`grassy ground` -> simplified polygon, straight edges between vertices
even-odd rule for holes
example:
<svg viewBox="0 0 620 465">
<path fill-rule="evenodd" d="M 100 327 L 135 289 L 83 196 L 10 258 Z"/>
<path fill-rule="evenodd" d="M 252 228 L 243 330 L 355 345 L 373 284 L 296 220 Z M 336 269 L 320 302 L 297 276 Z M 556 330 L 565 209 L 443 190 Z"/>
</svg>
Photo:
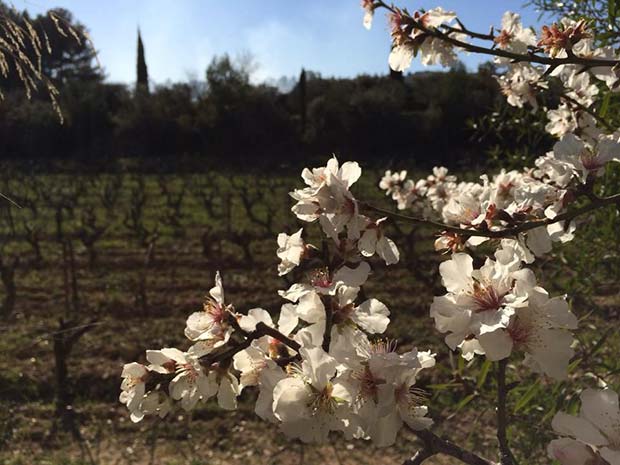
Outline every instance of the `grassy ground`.
<svg viewBox="0 0 620 465">
<path fill-rule="evenodd" d="M 19 257 L 15 271 L 16 299 L 13 311 L 0 325 L 0 463 L 15 464 L 133 464 L 178 464 L 399 463 L 419 445 L 405 432 L 395 447 L 381 451 L 361 442 L 345 443 L 335 436 L 333 444 L 314 448 L 283 440 L 275 429 L 258 420 L 252 411 L 251 393 L 245 393 L 238 412 L 226 413 L 209 404 L 190 415 L 178 412 L 165 420 L 132 424 L 117 398 L 122 363 L 142 359 L 145 349 L 169 346 L 187 347 L 183 332 L 186 315 L 199 308 L 217 270 L 221 270 L 228 299 L 241 311 L 260 306 L 276 313 L 282 301 L 276 292 L 290 284 L 276 274 L 275 237 L 279 231 L 293 232 L 299 227 L 289 210 L 291 202 L 286 193 L 302 182 L 295 176 L 245 176 L 210 173 L 183 176 L 51 175 L 28 176 L 14 173 L 7 175 L 0 191 L 11 195 L 23 208 L 5 207 L 1 222 L 3 264 L 8 267 Z M 589 372 L 594 371 L 618 388 L 620 335 L 614 330 L 620 305 L 617 268 L 618 250 L 593 239 L 602 223 L 613 229 L 618 223 L 601 214 L 585 228 L 584 237 L 557 253 L 557 259 L 539 262 L 541 283 L 554 293 L 571 292 L 574 312 L 583 319 L 571 383 L 554 384 L 520 369 L 517 358 L 509 370 L 510 380 L 519 382 L 510 397 L 513 438 L 526 463 L 543 463 L 545 441 L 552 437 L 549 419 L 556 410 L 575 406 L 576 388 L 596 384 Z M 431 397 L 431 414 L 438 424 L 437 431 L 490 456 L 493 452 L 493 371 L 477 359 L 469 366 L 448 351 L 427 315 L 432 296 L 443 293 L 436 268 L 442 257 L 432 252 L 432 231 L 416 230 L 402 224 L 391 232 L 403 254 L 403 261 L 386 272 L 385 266 L 377 262 L 365 293 L 386 302 L 394 317 L 387 334 L 405 348 L 413 345 L 438 352 L 438 367 L 421 381 Z M 73 326 L 91 325 L 67 357 L 71 403 L 79 428 L 79 438 L 63 430 L 56 418 L 54 404 L 56 385 L 53 335 L 58 333 L 60 317 Z M 356 195 L 379 204 L 385 201 L 376 187 L 379 173 L 365 173 Z M 437 457 L 433 463 L 453 463 Z M 605 334 L 605 344 L 597 344 Z"/>
</svg>

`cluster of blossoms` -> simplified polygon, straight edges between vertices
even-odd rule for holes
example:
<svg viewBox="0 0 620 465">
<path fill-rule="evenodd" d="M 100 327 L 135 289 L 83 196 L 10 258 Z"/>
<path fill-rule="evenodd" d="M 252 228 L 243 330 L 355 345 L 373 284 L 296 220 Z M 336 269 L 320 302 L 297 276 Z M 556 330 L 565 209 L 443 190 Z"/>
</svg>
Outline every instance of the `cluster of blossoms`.
<svg viewBox="0 0 620 465">
<path fill-rule="evenodd" d="M 369 28 L 372 14 L 380 6 L 390 10 L 392 46 L 388 64 L 397 72 L 410 67 L 413 56 L 420 55 L 422 64 L 451 65 L 458 50 L 477 51 L 472 40 L 492 41 L 492 46 L 486 49 L 503 72 L 496 79 L 509 105 L 539 109 L 540 94 L 550 88 L 549 80 L 553 78 L 560 89 L 560 105 L 553 109 L 543 108 L 548 118 L 546 131 L 559 139 L 551 151 L 535 160 L 535 166 L 521 170 L 503 171 L 492 177 L 483 174 L 477 182 L 460 182 L 443 167 L 434 167 L 432 175 L 422 179 L 408 179 L 406 171 L 386 171 L 378 186 L 396 202 L 398 209 L 412 211 L 417 222 L 430 222 L 444 230 L 435 242 L 435 248 L 453 254 L 439 268 L 447 294 L 434 298 L 430 311 L 438 331 L 446 334 L 445 342 L 453 350 L 460 350 L 465 360 L 481 354 L 491 361 L 506 360 L 515 352 L 523 354 L 525 365 L 556 380 L 566 379 L 569 362 L 574 355 L 572 330 L 577 329 L 577 319 L 570 309 L 565 296 L 551 297 L 537 283 L 533 272 L 523 266 L 551 251 L 553 242 L 565 242 L 573 239 L 577 224 L 571 208 L 581 198 L 598 201 L 594 188 L 609 162 L 620 161 L 620 132 L 601 121 L 593 107 L 601 93 L 620 89 L 620 55 L 611 47 L 597 47 L 585 21 L 562 19 L 559 23 L 543 27 L 538 36 L 533 29 L 523 28 L 519 14 L 506 12 L 498 29 L 487 34 L 473 33 L 467 30 L 454 13 L 437 8 L 412 14 L 381 2 L 368 0 L 361 3 L 365 13 L 364 25 Z M 610 389 L 596 390 L 587 389 L 582 394 L 582 407 L 578 418 L 558 412 L 551 426 L 563 437 L 550 442 L 547 453 L 563 465 L 620 465 L 620 411 L 617 394 Z M 495 248 L 494 254 L 478 266 L 470 253 L 483 243 Z"/>
<path fill-rule="evenodd" d="M 597 118 L 590 111 L 603 81 L 610 90 L 618 87 L 617 67 L 597 65 L 618 59 L 611 48 L 595 48 L 585 23 L 565 20 L 537 33 L 523 27 L 518 14 L 506 12 L 499 33 L 478 34 L 467 31 L 454 13 L 438 8 L 412 14 L 389 6 L 393 47 L 388 61 L 394 70 L 404 71 L 418 54 L 423 64 L 451 65 L 460 49 L 468 50 L 470 38 L 492 40 L 498 64 L 507 68 L 497 80 L 510 105 L 538 107 L 538 93 L 548 87 L 546 78 L 557 77 L 564 87 L 563 104 L 548 112 L 547 131 L 559 138 L 551 151 L 537 159 L 533 167 L 481 176 L 476 182 L 460 181 L 445 168 L 435 167 L 432 174 L 420 180 L 407 179 L 407 171 L 387 172 L 378 185 L 396 202 L 398 209 L 414 211 L 416 220 L 444 229 L 434 247 L 452 255 L 438 266 L 446 294 L 434 298 L 429 313 L 449 348 L 471 361 L 477 354 L 491 361 L 505 361 L 517 352 L 530 370 L 555 380 L 566 380 L 578 321 L 564 296 L 550 297 L 527 266 L 552 249 L 552 243 L 571 241 L 577 226 L 571 205 L 583 197 L 596 202 L 595 184 L 609 162 L 620 161 L 620 133 L 599 129 Z M 395 345 L 381 338 L 390 323 L 390 312 L 383 302 L 365 296 L 364 286 L 372 272 L 368 258 L 378 256 L 387 266 L 399 262 L 399 249 L 385 234 L 386 217 L 370 218 L 350 190 L 362 173 L 356 162 L 341 164 L 333 157 L 325 166 L 301 172 L 305 186 L 290 193 L 295 202 L 292 211 L 300 222 L 317 223 L 325 237 L 320 249 L 307 242 L 308 233 L 303 227 L 291 235 L 282 232 L 277 239 L 278 275 L 293 273 L 306 277 L 278 292 L 284 301 L 276 321 L 268 311 L 257 307 L 240 313 L 226 300 L 219 271 L 202 310 L 188 316 L 184 334 L 193 344 L 185 351 L 173 348 L 146 351 L 146 364 L 130 363 L 123 367 L 120 401 L 126 405 L 134 422 L 148 415 L 165 416 L 178 405 L 188 411 L 214 397 L 222 409 L 235 410 L 239 396 L 245 388 L 257 388 L 255 411 L 260 418 L 278 425 L 286 436 L 308 442 L 324 442 L 333 430 L 349 438 L 371 439 L 378 446 L 392 445 L 403 425 L 420 432 L 431 425 L 423 391 L 416 387 L 420 372 L 435 365 L 435 355 L 429 351 L 397 352 Z M 583 391 L 580 416 L 557 413 L 552 426 L 562 437 L 551 442 L 547 453 L 565 465 L 620 465 L 620 413 L 617 394 L 607 389 Z M 566 61 L 550 65 L 538 53 L 547 53 L 546 59 L 578 57 L 599 60 L 584 70 Z M 365 27 L 370 28 L 376 8 L 388 6 L 378 0 L 362 0 Z M 479 261 L 476 255 L 483 243 L 494 251 Z"/>
<path fill-rule="evenodd" d="M 572 349 L 573 337 L 569 330 L 577 329 L 577 319 L 571 312 L 565 297 L 550 298 L 544 289 L 536 285 L 536 278 L 531 270 L 521 268 L 521 260 L 511 247 L 502 247 L 495 252 L 495 260 L 487 258 L 483 266 L 474 270 L 472 257 L 464 253 L 457 253 L 440 265 L 441 280 L 448 292 L 445 296 L 436 297 L 431 305 L 430 314 L 440 332 L 447 333 L 446 343 L 453 350 L 460 349 L 464 358 L 469 360 L 476 354 L 483 354 L 491 361 L 507 359 L 513 351 L 525 353 L 525 362 L 533 371 L 544 373 L 558 380 L 566 379 L 569 361 L 574 354 Z"/>
<path fill-rule="evenodd" d="M 456 62 L 458 51 L 467 51 L 472 39 L 484 39 L 492 42 L 493 48 L 501 52 L 494 57 L 495 63 L 506 70 L 496 79 L 509 104 L 521 108 L 526 104 L 537 110 L 539 105 L 537 95 L 548 86 L 548 78 L 556 78 L 562 87 L 561 104 L 556 108 L 546 110 L 549 122 L 545 128 L 550 134 L 560 137 L 569 132 L 577 132 L 583 136 L 595 138 L 598 134 L 593 116 L 588 111 L 599 91 L 598 82 L 615 91 L 620 88 L 620 68 L 609 66 L 586 66 L 567 63 L 552 67 L 543 61 L 522 60 L 514 57 L 526 56 L 533 51 L 545 52 L 551 58 L 565 58 L 569 56 L 591 59 L 616 60 L 620 57 L 611 46 L 595 48 L 593 35 L 589 32 L 585 20 L 576 21 L 565 18 L 550 27 L 544 25 L 538 36 L 533 29 L 523 27 L 519 14 L 509 11 L 504 14 L 497 34 L 472 34 L 458 23 L 456 12 L 446 11 L 439 7 L 424 11 L 417 11 L 410 15 L 393 6 L 389 18 L 392 41 L 392 50 L 388 60 L 391 68 L 396 71 L 403 71 L 409 68 L 414 57 L 419 55 L 421 64 L 451 66 Z M 371 28 L 373 14 L 380 4 L 372 0 L 363 0 L 364 27 Z"/>
<path fill-rule="evenodd" d="M 193 344 L 185 351 L 173 348 L 145 351 L 148 364 L 130 363 L 123 368 L 120 400 L 129 409 L 132 421 L 140 421 L 145 415 L 156 414 L 163 417 L 178 403 L 185 411 L 214 397 L 222 409 L 236 409 L 238 397 L 244 389 L 252 386 L 258 389 L 255 411 L 264 420 L 278 424 L 286 435 L 307 442 L 325 442 L 330 431 L 340 431 L 348 438 L 370 439 L 378 446 L 391 445 L 404 424 L 416 430 L 428 427 L 432 422 L 427 416 L 423 392 L 415 387 L 419 372 L 434 365 L 434 354 L 414 349 L 405 353 L 396 353 L 396 345 L 378 337 L 385 332 L 390 320 L 388 307 L 378 300 L 362 298 L 362 288 L 371 273 L 371 267 L 365 259 L 376 254 L 388 264 L 397 263 L 399 256 L 396 245 L 382 233 L 384 218 L 374 220 L 359 213 L 358 203 L 349 190 L 362 173 L 357 163 L 349 162 L 340 166 L 334 157 L 323 167 L 312 170 L 305 169 L 301 175 L 307 186 L 292 192 L 291 196 L 297 201 L 292 210 L 300 220 L 319 223 L 326 236 L 335 243 L 328 261 L 303 239 L 303 228 L 291 236 L 283 233 L 278 236 L 279 275 L 286 275 L 299 266 L 307 271 L 308 279 L 278 292 L 285 300 L 276 323 L 266 310 L 257 307 L 240 314 L 226 301 L 219 272 L 203 310 L 193 313 L 186 321 L 185 335 Z"/>
<path fill-rule="evenodd" d="M 566 225 L 562 221 L 524 231 L 516 237 L 498 239 L 494 259 L 488 258 L 480 268 L 474 269 L 473 258 L 463 250 L 467 247 L 473 248 L 489 240 L 487 236 L 467 236 L 447 230 L 435 242 L 436 249 L 454 252 L 452 257 L 440 265 L 441 280 L 449 293 L 434 299 L 429 312 L 440 332 L 447 333 L 446 344 L 453 350 L 460 349 L 463 357 L 469 360 L 478 353 L 493 361 L 507 359 L 513 351 L 525 353 L 525 363 L 533 370 L 559 380 L 566 378 L 568 364 L 573 355 L 571 330 L 577 328 L 577 318 L 571 313 L 565 296 L 550 298 L 545 290 L 537 285 L 533 271 L 523 267 L 523 263 L 532 263 L 536 257 L 550 251 L 552 241 L 566 241 L 573 238 L 574 224 Z M 399 209 L 409 209 L 429 219 L 441 221 L 446 225 L 484 233 L 503 230 L 511 226 L 547 218 L 553 218 L 564 211 L 570 197 L 568 186 L 572 178 L 581 178 L 577 160 L 567 155 L 568 135 L 557 143 L 553 153 L 541 158 L 538 170 L 503 171 L 491 179 L 484 175 L 480 183 L 460 182 L 443 167 L 434 167 L 432 175 L 416 181 L 408 179 L 405 171 L 394 173 L 387 171 L 378 185 L 396 202 Z M 567 175 L 565 179 L 559 179 L 559 172 Z M 541 171 L 548 166 L 547 172 Z"/>
<path fill-rule="evenodd" d="M 476 246 L 488 240 L 488 236 L 474 234 L 505 230 L 508 226 L 515 228 L 528 223 L 532 225 L 512 238 L 506 237 L 500 241 L 501 246 L 512 247 L 525 263 L 532 263 L 536 257 L 549 252 L 553 242 L 568 242 L 574 237 L 575 222 L 549 221 L 568 211 L 568 207 L 591 187 L 596 179 L 604 173 L 607 162 L 620 161 L 620 135 L 601 135 L 594 141 L 588 141 L 568 132 L 554 145 L 553 150 L 535 160 L 535 167 L 501 172 L 491 178 L 483 174 L 478 182 L 460 182 L 443 167 L 433 168 L 433 174 L 424 179 L 416 180 L 407 179 L 406 170 L 395 174 L 387 170 L 379 185 L 397 204 L 398 209 L 408 209 L 429 220 L 437 220 L 450 227 L 457 227 L 471 230 L 472 234 L 467 237 L 467 233 L 459 235 L 447 230 L 436 240 L 436 250 L 462 251 L 466 246 Z"/>
</svg>

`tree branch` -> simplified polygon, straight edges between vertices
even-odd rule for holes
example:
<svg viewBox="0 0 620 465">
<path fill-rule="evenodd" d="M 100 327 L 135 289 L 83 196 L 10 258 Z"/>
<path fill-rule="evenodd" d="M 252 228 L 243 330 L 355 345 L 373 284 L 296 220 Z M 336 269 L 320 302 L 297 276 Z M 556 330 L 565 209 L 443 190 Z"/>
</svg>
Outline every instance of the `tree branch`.
<svg viewBox="0 0 620 465">
<path fill-rule="evenodd" d="M 234 355 L 250 346 L 253 341 L 264 336 L 269 336 L 281 342 L 295 351 L 298 352 L 301 348 L 300 344 L 271 327 L 262 322 L 258 322 L 254 331 L 248 333 L 245 339 L 240 342 L 230 345 L 223 350 L 215 353 L 210 353 L 198 358 L 201 364 L 207 367 L 217 363 L 231 359 Z"/>
<path fill-rule="evenodd" d="M 397 213 L 392 211 L 377 207 L 364 202 L 359 202 L 360 206 L 364 207 L 395 219 L 398 219 L 412 223 L 434 227 L 443 231 L 452 232 L 465 237 L 475 236 L 493 238 L 506 238 L 515 237 L 519 234 L 542 226 L 546 226 L 563 221 L 570 221 L 579 216 L 609 205 L 615 204 L 620 205 L 620 193 L 607 197 L 593 197 L 593 200 L 585 206 L 562 213 L 552 218 L 547 218 L 529 221 L 507 228 L 496 230 L 482 230 L 462 228 L 445 224 L 427 219 L 414 217 Z"/>
<path fill-rule="evenodd" d="M 462 448 L 454 443 L 440 437 L 428 430 L 413 431 L 413 433 L 424 442 L 424 448 L 416 453 L 414 456 L 406 460 L 402 465 L 418 465 L 431 456 L 439 454 L 443 454 L 455 458 L 464 463 L 470 465 L 496 465 L 494 462 L 479 456 L 472 452 Z"/>
</svg>

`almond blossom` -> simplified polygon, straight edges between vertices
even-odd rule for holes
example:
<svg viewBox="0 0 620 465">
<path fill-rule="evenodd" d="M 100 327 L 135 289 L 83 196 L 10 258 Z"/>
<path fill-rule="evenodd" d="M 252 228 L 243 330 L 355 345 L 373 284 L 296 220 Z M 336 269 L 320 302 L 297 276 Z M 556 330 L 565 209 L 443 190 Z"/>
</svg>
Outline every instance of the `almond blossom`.
<svg viewBox="0 0 620 465">
<path fill-rule="evenodd" d="M 289 194 L 298 202 L 291 208 L 300 220 L 310 222 L 322 219 L 322 225 L 328 235 L 332 235 L 332 229 L 338 233 L 354 218 L 357 212 L 356 202 L 349 190 L 352 185 L 360 178 L 361 170 L 357 162 L 346 162 L 340 167 L 335 157 L 328 161 L 326 166 L 310 170 L 306 168 L 302 173 L 302 178 L 308 187 L 295 190 Z"/>
<path fill-rule="evenodd" d="M 121 392 L 119 398 L 120 402 L 126 405 L 130 413 L 130 417 L 133 422 L 139 422 L 144 416 L 144 412 L 139 408 L 145 394 L 145 382 L 148 376 L 147 368 L 143 365 L 138 363 L 133 362 L 124 365 L 121 376 L 123 380 L 121 384 Z"/>
<path fill-rule="evenodd" d="M 384 175 L 381 179 L 379 184 L 379 188 L 386 191 L 385 193 L 387 196 L 391 196 L 395 200 L 399 193 L 402 188 L 407 176 L 407 171 L 403 170 L 399 172 L 394 172 L 387 170 Z"/>
<path fill-rule="evenodd" d="M 313 292 L 323 295 L 334 295 L 339 287 L 343 285 L 355 287 L 360 287 L 366 282 L 371 271 L 370 265 L 366 262 L 362 261 L 354 267 L 350 267 L 346 265 L 341 266 L 333 273 L 324 268 L 317 269 L 310 273 L 308 283 L 295 283 L 286 290 L 277 291 L 280 296 L 294 303 L 307 294 Z"/>
<path fill-rule="evenodd" d="M 542 71 L 528 63 L 523 63 L 512 66 L 504 75 L 496 78 L 503 94 L 507 97 L 507 101 L 510 105 L 521 108 L 527 103 L 534 109 L 538 109 L 538 103 L 536 96 L 540 88 L 546 87 L 546 83 L 541 81 Z"/>
<path fill-rule="evenodd" d="M 421 62 L 425 65 L 441 64 L 443 66 L 450 66 L 456 62 L 456 53 L 453 46 L 444 41 L 437 39 L 426 33 L 423 29 L 434 29 L 444 24 L 449 24 L 457 17 L 453 12 L 445 11 L 440 6 L 422 13 L 417 11 L 413 17 L 417 23 L 409 32 L 407 28 L 403 28 L 402 22 L 399 18 L 400 13 L 395 13 L 391 15 L 393 47 L 388 59 L 389 67 L 395 71 L 404 71 L 410 67 L 413 57 L 419 53 L 421 57 Z M 457 33 L 454 37 L 461 41 L 466 40 L 466 35 Z"/>
<path fill-rule="evenodd" d="M 529 366 L 533 371 L 546 374 L 558 380 L 566 380 L 568 364 L 574 353 L 571 347 L 574 340 L 570 330 L 577 329 L 577 318 L 572 314 L 564 297 L 550 298 L 545 290 L 539 287 L 534 287 L 528 290 L 528 306 L 517 308 L 506 329 L 502 329 L 480 335 L 479 340 L 487 358 L 494 361 L 509 357 L 513 351 L 517 351 L 526 353 L 525 365 Z"/>
<path fill-rule="evenodd" d="M 205 301 L 203 311 L 195 312 L 190 315 L 186 322 L 185 334 L 191 341 L 213 341 L 214 346 L 220 345 L 227 341 L 231 331 L 227 321 L 229 313 L 224 300 L 224 291 L 220 274 L 218 270 L 215 279 L 215 286 L 209 291 L 210 297 Z"/>
<path fill-rule="evenodd" d="M 268 361 L 290 356 L 290 351 L 281 341 L 269 336 L 264 336 L 259 339 L 255 339 L 249 347 L 235 354 L 233 358 L 233 367 L 240 372 L 240 390 L 248 386 L 258 385 L 262 370 L 268 367 Z M 247 315 L 242 315 L 239 319 L 239 326 L 246 331 L 254 331 L 258 322 L 277 329 L 283 335 L 288 337 L 297 326 L 299 321 L 294 305 L 287 303 L 282 306 L 277 326 L 274 324 L 270 315 L 266 310 L 258 308 L 250 309 Z"/>
<path fill-rule="evenodd" d="M 541 36 L 538 45 L 544 48 L 547 53 L 552 57 L 561 56 L 568 51 L 572 51 L 577 43 L 584 39 L 591 37 L 590 33 L 587 30 L 586 21 L 582 19 L 576 22 L 563 18 L 560 24 L 554 23 L 551 27 L 544 25 L 541 31 Z"/>
<path fill-rule="evenodd" d="M 446 343 L 453 351 L 459 346 L 464 358 L 471 359 L 475 353 L 484 354 L 485 352 L 478 339 L 482 335 L 507 328 L 517 308 L 526 306 L 528 296 L 523 290 L 521 283 L 534 280 L 531 270 L 520 269 L 520 261 L 511 249 L 496 251 L 496 261 L 489 258 L 480 269 L 474 269 L 472 256 L 462 253 L 455 253 L 451 259 L 442 263 L 440 269 L 443 284 L 448 291 L 446 295 L 434 298 L 429 315 L 434 319 L 437 329 L 443 333 L 447 332 Z"/>
<path fill-rule="evenodd" d="M 421 391 L 414 388 L 417 375 L 422 369 L 434 366 L 434 356 L 428 352 L 419 352 L 415 349 L 402 355 L 395 352 L 395 345 L 381 341 L 360 347 L 360 358 L 358 366 L 347 373 L 349 378 L 348 382 L 354 392 L 355 408 L 361 429 L 379 447 L 389 446 L 395 442 L 397 434 L 405 423 L 414 430 L 427 429 L 433 422 L 426 416 L 428 409 L 423 405 L 424 397 Z"/>
<path fill-rule="evenodd" d="M 597 176 L 601 174 L 605 165 L 611 161 L 620 161 L 620 142 L 617 136 L 601 136 L 598 140 L 594 148 L 573 134 L 569 133 L 563 136 L 561 140 L 554 145 L 553 152 L 555 159 L 562 163 L 573 171 L 584 184 L 590 174 Z"/>
<path fill-rule="evenodd" d="M 278 247 L 277 251 L 277 255 L 281 262 L 278 266 L 278 274 L 282 276 L 290 272 L 299 265 L 306 252 L 306 245 L 301 236 L 304 228 L 300 228 L 297 232 L 290 236 L 285 233 L 280 233 L 277 238 Z"/>
<path fill-rule="evenodd" d="M 364 11 L 363 24 L 365 28 L 369 30 L 371 29 L 375 6 L 374 5 L 374 0 L 361 0 L 361 6 Z"/>
<path fill-rule="evenodd" d="M 330 431 L 345 431 L 347 428 L 348 404 L 353 400 L 347 387 L 337 375 L 337 361 L 319 347 L 300 348 L 300 353 L 302 360 L 301 366 L 291 375 L 279 381 L 275 386 L 273 392 L 273 411 L 275 416 L 281 423 L 281 429 L 288 437 L 297 438 L 304 442 L 324 442 L 327 438 Z"/>
<path fill-rule="evenodd" d="M 519 14 L 508 11 L 502 16 L 502 27 L 500 33 L 493 39 L 498 48 L 517 53 L 526 53 L 529 46 L 535 45 L 536 39 L 534 32 L 528 28 L 523 28 Z M 500 58 L 500 60 L 506 60 Z"/>
<path fill-rule="evenodd" d="M 563 465 L 585 465 L 603 463 L 611 465 L 620 465 L 620 411 L 617 393 L 609 389 L 598 390 L 586 389 L 581 394 L 581 408 L 578 416 L 573 416 L 559 411 L 552 420 L 553 430 L 565 437 L 551 441 L 548 447 L 549 456 L 557 460 Z"/>
<path fill-rule="evenodd" d="M 399 251 L 395 244 L 392 240 L 385 236 L 382 226 L 382 223 L 387 219 L 385 217 L 375 221 L 369 221 L 366 226 L 358 243 L 359 250 L 363 256 L 369 257 L 374 255 L 375 253 L 385 261 L 386 265 L 391 265 L 399 262 Z"/>
<path fill-rule="evenodd" d="M 198 357 L 189 352 L 185 353 L 175 348 L 167 348 L 159 351 L 147 351 L 147 358 L 152 364 L 152 370 L 162 373 L 176 372 L 175 377 L 171 380 L 169 388 L 171 399 L 180 400 L 182 408 L 188 411 L 193 409 L 199 400 L 205 401 L 217 394 L 218 405 L 222 408 L 230 410 L 236 408 L 236 398 L 239 393 L 238 380 L 226 370 L 215 366 L 207 368 L 202 366 Z"/>
<path fill-rule="evenodd" d="M 577 115 L 575 113 L 568 104 L 562 103 L 555 109 L 547 110 L 547 117 L 549 121 L 545 127 L 545 130 L 550 134 L 557 137 L 561 137 L 568 133 L 575 131 L 578 127 Z"/>
</svg>

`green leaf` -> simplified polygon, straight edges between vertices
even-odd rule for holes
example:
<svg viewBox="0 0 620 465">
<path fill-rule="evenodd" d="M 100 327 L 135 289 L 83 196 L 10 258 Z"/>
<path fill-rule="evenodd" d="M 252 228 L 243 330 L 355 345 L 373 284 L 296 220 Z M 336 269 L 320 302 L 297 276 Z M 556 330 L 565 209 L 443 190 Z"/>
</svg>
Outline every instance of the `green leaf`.
<svg viewBox="0 0 620 465">
<path fill-rule="evenodd" d="M 484 385 L 492 363 L 489 359 L 485 359 L 478 376 L 477 384 L 477 388 L 479 389 Z"/>
<path fill-rule="evenodd" d="M 523 396 L 519 399 L 515 405 L 514 410 L 515 414 L 520 410 L 526 406 L 537 393 L 540 387 L 539 381 L 537 381 L 530 386 Z"/>
<path fill-rule="evenodd" d="M 442 384 L 432 384 L 427 386 L 429 389 L 434 390 L 442 390 L 460 387 L 464 386 L 463 385 L 462 383 L 446 383 Z"/>
<path fill-rule="evenodd" d="M 457 404 L 456 409 L 454 413 L 458 412 L 468 404 L 476 397 L 477 397 L 477 393 L 472 393 L 464 398 Z"/>
<path fill-rule="evenodd" d="M 611 92 L 608 92 L 605 96 L 601 105 L 601 107 L 599 111 L 599 115 L 602 119 L 603 118 L 605 117 L 608 111 L 610 103 L 611 96 Z"/>
<path fill-rule="evenodd" d="M 614 22 L 617 12 L 617 8 L 616 1 L 614 0 L 608 0 L 608 5 L 607 3 L 608 9 L 608 14 L 609 20 L 610 22 Z"/>
</svg>

